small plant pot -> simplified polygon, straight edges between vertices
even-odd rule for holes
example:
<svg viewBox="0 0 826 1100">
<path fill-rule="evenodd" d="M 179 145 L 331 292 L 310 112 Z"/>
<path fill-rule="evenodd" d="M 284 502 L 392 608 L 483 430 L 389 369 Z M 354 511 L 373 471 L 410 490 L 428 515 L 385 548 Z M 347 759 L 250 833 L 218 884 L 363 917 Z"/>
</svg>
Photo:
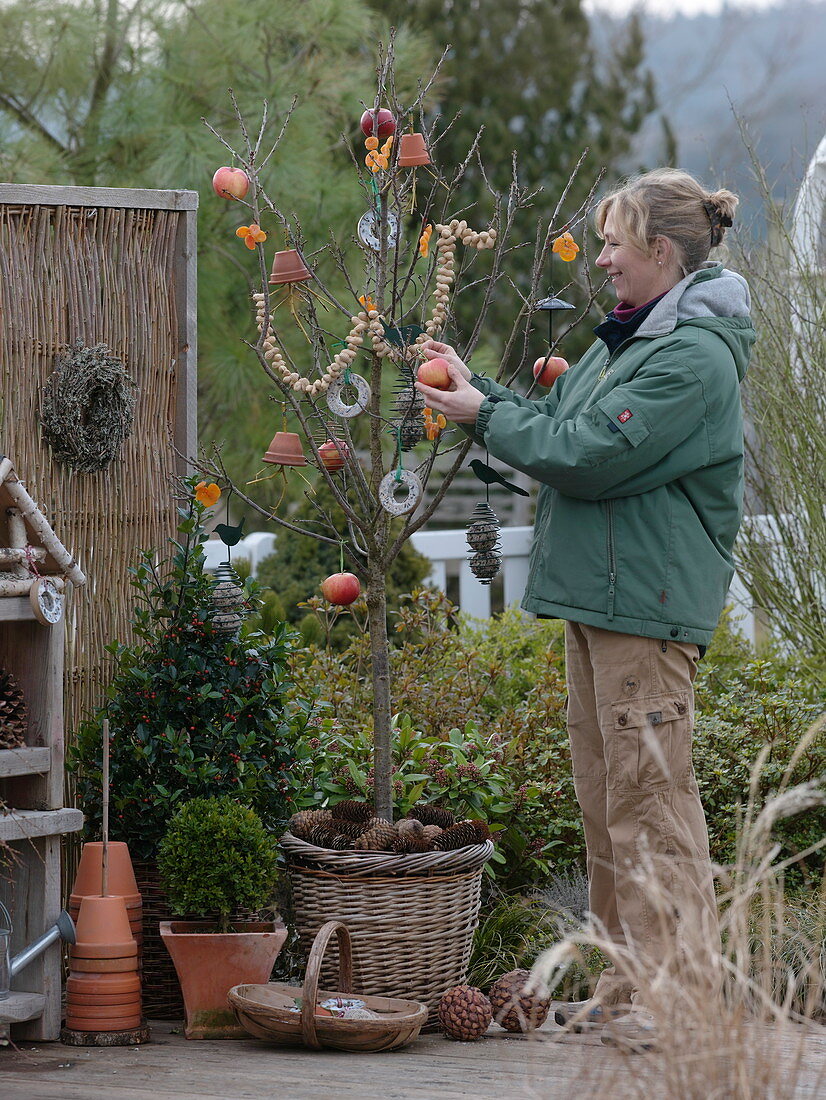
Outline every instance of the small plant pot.
<svg viewBox="0 0 826 1100">
<path fill-rule="evenodd" d="M 424 136 L 420 133 L 402 134 L 400 141 L 398 165 L 402 167 L 410 167 L 428 165 L 431 161 L 425 142 Z"/>
<path fill-rule="evenodd" d="M 185 1009 L 185 1036 L 189 1039 L 246 1038 L 246 1032 L 236 1020 L 227 1000 L 229 990 L 239 984 L 263 984 L 268 982 L 275 961 L 286 939 L 287 931 L 282 922 L 252 923 L 241 925 L 242 931 L 224 934 L 213 931 L 215 925 L 206 921 L 160 921 L 160 935 L 172 958 L 181 985 Z"/>
<path fill-rule="evenodd" d="M 134 944 L 128 913 L 123 898 L 119 896 L 85 896 L 81 902 L 76 929 L 76 946 L 81 947 L 95 946 L 108 948 L 127 945 L 131 948 Z"/>
<path fill-rule="evenodd" d="M 70 947 L 69 952 L 70 963 L 78 959 L 94 960 L 120 958 L 136 958 L 138 953 L 137 943 L 132 939 L 124 943 L 102 945 L 98 944 L 86 944 L 80 943 Z"/>
<path fill-rule="evenodd" d="M 71 959 L 71 973 L 104 974 L 127 974 L 131 973 L 137 975 L 137 961 L 136 956 L 121 958 L 93 959 L 75 958 Z"/>
<path fill-rule="evenodd" d="M 125 842 L 110 841 L 108 845 L 108 881 L 107 890 L 109 895 L 118 895 L 134 899 L 140 904 L 140 897 L 127 845 Z M 79 899 L 89 895 L 101 895 L 103 842 L 86 842 L 83 847 L 71 894 Z"/>
<path fill-rule="evenodd" d="M 286 432 L 277 432 L 263 458 L 263 461 L 273 464 L 278 464 L 286 466 L 305 466 L 307 461 L 304 455 L 301 439 L 296 433 Z"/>
<path fill-rule="evenodd" d="M 127 1017 L 114 1017 L 103 1013 L 100 1017 L 92 1018 L 79 1017 L 67 1013 L 65 1025 L 68 1029 L 75 1031 L 98 1032 L 104 1032 L 125 1031 L 140 1027 L 142 1023 L 142 1016 L 138 1013 Z"/>
<path fill-rule="evenodd" d="M 141 999 L 140 991 L 116 994 L 107 993 L 67 993 L 67 1007 L 73 1010 L 82 1006 L 106 1006 L 110 1012 L 115 1012 L 115 1006 L 123 1006 L 128 1008 L 135 1005 L 140 1007 Z"/>
<path fill-rule="evenodd" d="M 80 994 L 86 996 L 94 995 L 115 996 L 129 995 L 141 991 L 141 981 L 137 973 L 111 974 L 79 973 L 75 972 L 70 974 L 66 984 L 68 995 Z"/>
<path fill-rule="evenodd" d="M 269 280 L 270 284 L 280 285 L 293 283 L 313 278 L 298 252 L 293 249 L 278 251 L 274 257 L 272 270 Z"/>
</svg>

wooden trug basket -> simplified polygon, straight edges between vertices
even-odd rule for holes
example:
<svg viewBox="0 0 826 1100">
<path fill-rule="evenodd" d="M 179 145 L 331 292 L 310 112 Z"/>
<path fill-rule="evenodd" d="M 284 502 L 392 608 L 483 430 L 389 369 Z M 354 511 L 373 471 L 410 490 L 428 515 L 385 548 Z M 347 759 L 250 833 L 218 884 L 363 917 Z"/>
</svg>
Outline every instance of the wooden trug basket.
<svg viewBox="0 0 826 1100">
<path fill-rule="evenodd" d="M 436 1020 L 439 1001 L 444 992 L 465 980 L 479 914 L 482 872 L 494 849 L 491 842 L 446 852 L 439 851 L 401 855 L 364 851 L 337 852 L 313 846 L 286 833 L 281 840 L 289 872 L 295 921 L 303 949 L 308 950 L 318 929 L 331 918 L 345 923 L 352 939 L 353 963 L 353 990 L 357 996 L 411 997 L 427 1005 L 432 1025 Z M 335 951 L 331 952 L 323 969 L 322 978 L 326 985 L 334 981 Z"/>
<path fill-rule="evenodd" d="M 415 1040 L 427 1018 L 427 1007 L 419 1002 L 395 998 L 363 996 L 365 1006 L 383 1018 L 375 1020 L 348 1019 L 316 1015 L 315 1009 L 319 1000 L 351 993 L 352 977 L 352 957 L 350 937 L 345 925 L 337 921 L 329 921 L 320 928 L 311 948 L 303 988 L 279 983 L 234 986 L 228 993 L 228 1000 L 239 1022 L 251 1035 L 274 1043 L 318 1049 L 327 1048 L 350 1051 L 375 1052 L 395 1049 Z M 318 985 L 322 961 L 328 944 L 334 932 L 338 941 L 339 973 L 337 991 L 319 990 Z M 297 997 L 301 1002 L 301 1014 L 291 1011 Z"/>
</svg>

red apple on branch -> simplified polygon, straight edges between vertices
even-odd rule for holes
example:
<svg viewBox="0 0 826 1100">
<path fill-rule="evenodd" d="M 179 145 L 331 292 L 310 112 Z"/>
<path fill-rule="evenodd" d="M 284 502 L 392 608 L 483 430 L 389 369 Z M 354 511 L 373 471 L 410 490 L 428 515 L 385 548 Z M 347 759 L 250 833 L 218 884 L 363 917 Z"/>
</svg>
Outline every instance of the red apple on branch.
<svg viewBox="0 0 826 1100">
<path fill-rule="evenodd" d="M 331 441 L 324 442 L 318 449 L 320 460 L 326 469 L 333 471 L 341 469 L 345 464 L 345 459 L 348 452 L 346 444 L 341 441 Z"/>
<path fill-rule="evenodd" d="M 365 110 L 360 120 L 361 131 L 367 136 L 375 135 L 379 138 L 385 138 L 395 133 L 396 129 L 396 121 L 392 113 L 387 108 L 380 108 L 376 110 Z M 374 129 L 374 119 L 376 128 Z"/>
<path fill-rule="evenodd" d="M 417 380 L 423 384 L 436 389 L 447 390 L 451 384 L 448 361 L 440 357 L 435 357 L 421 364 L 417 372 Z"/>
<path fill-rule="evenodd" d="M 320 586 L 323 597 L 333 604 L 344 606 L 351 604 L 359 597 L 361 590 L 359 579 L 353 574 L 349 572 L 339 572 L 331 575 L 324 580 Z"/>
<path fill-rule="evenodd" d="M 533 375 L 539 385 L 546 387 L 551 387 L 557 378 L 569 368 L 569 364 L 564 358 L 555 356 L 541 358 L 536 360 L 533 367 Z"/>
<path fill-rule="evenodd" d="M 235 200 L 244 198 L 248 191 L 250 184 L 249 178 L 243 170 L 235 167 L 223 166 L 215 172 L 212 181 L 212 185 L 215 192 L 219 197 Z"/>
</svg>

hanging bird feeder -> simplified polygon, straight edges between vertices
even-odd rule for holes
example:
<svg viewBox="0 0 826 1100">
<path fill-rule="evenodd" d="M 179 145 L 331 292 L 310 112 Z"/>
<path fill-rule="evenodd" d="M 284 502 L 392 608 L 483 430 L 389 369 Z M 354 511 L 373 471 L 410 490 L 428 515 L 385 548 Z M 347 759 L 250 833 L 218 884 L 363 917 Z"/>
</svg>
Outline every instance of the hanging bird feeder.
<svg viewBox="0 0 826 1100">
<path fill-rule="evenodd" d="M 294 249 L 287 249 L 276 252 L 274 256 L 272 270 L 269 280 L 269 284 L 281 285 L 294 283 L 307 280 L 312 278 L 312 274 L 306 266 L 298 251 Z"/>
<path fill-rule="evenodd" d="M 411 167 L 429 165 L 431 161 L 424 137 L 421 133 L 409 133 L 401 136 L 399 150 L 398 163 L 399 167 Z"/>
</svg>

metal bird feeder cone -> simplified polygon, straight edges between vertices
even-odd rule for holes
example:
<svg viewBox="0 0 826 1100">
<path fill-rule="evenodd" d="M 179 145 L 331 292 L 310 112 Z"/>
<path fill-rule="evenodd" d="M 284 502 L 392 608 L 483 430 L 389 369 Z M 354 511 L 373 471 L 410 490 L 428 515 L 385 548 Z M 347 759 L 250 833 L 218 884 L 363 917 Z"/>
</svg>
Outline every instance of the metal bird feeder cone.
<svg viewBox="0 0 826 1100">
<path fill-rule="evenodd" d="M 413 133 L 401 135 L 399 150 L 398 165 L 402 167 L 411 167 L 425 165 L 429 165 L 431 161 L 425 142 L 424 136 L 420 133 Z"/>
<path fill-rule="evenodd" d="M 303 281 L 313 277 L 297 250 L 293 249 L 287 249 L 275 253 L 269 283 L 279 285 L 288 284 Z"/>
<path fill-rule="evenodd" d="M 276 434 L 263 457 L 264 462 L 286 466 L 304 466 L 308 463 L 303 452 L 301 437 L 295 433 L 281 431 Z"/>
</svg>

